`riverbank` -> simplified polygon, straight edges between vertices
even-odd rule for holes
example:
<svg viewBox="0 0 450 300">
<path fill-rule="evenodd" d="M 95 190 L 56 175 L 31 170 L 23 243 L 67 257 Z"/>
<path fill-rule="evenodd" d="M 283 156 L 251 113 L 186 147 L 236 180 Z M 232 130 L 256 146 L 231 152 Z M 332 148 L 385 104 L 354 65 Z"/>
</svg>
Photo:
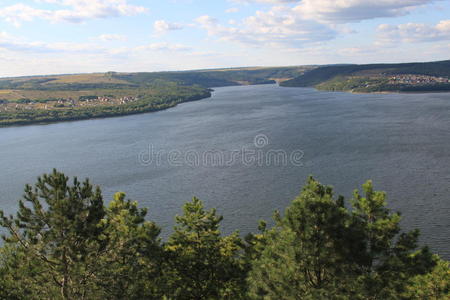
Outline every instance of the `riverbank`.
<svg viewBox="0 0 450 300">
<path fill-rule="evenodd" d="M 173 107 L 180 103 L 207 98 L 211 96 L 211 87 L 264 84 L 272 84 L 276 82 L 272 78 L 293 78 L 313 68 L 312 66 L 249 68 L 202 70 L 172 72 L 128 73 L 109 72 L 105 73 L 37 76 L 10 78 L 0 78 L 0 127 L 50 123 L 120 116 L 158 111 Z"/>
<path fill-rule="evenodd" d="M 134 102 L 125 104 L 74 108 L 46 110 L 41 109 L 37 110 L 25 110 L 11 113 L 5 112 L 0 112 L 0 127 L 21 126 L 40 124 L 47 124 L 59 122 L 115 117 L 160 111 L 171 108 L 181 103 L 200 100 L 211 97 L 211 89 L 186 90 L 189 88 L 184 88 L 183 93 L 175 93 L 175 95 L 163 95 L 147 96 Z"/>
<path fill-rule="evenodd" d="M 441 94 L 450 93 L 450 91 L 416 91 L 412 92 L 402 91 L 389 91 L 369 92 L 362 92 L 358 91 L 346 90 L 338 91 L 334 90 L 334 91 L 328 91 L 330 92 L 341 92 L 353 94 L 358 95 L 358 94 L 362 95 L 373 94 L 387 95 L 392 94 L 412 94 L 410 95 L 419 94 Z M 327 91 L 329 90 L 318 90 L 321 91 Z"/>
</svg>

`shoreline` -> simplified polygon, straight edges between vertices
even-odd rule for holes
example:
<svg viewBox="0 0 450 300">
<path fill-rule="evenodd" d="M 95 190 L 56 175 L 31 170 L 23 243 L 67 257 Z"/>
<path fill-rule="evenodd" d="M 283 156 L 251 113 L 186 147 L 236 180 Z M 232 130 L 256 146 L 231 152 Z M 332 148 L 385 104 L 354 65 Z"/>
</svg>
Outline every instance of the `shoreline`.
<svg viewBox="0 0 450 300">
<path fill-rule="evenodd" d="M 0 129 L 5 128 L 18 127 L 22 127 L 36 125 L 48 125 L 65 122 L 72 122 L 88 120 L 103 119 L 121 117 L 140 114 L 151 113 L 162 111 L 175 107 L 180 104 L 190 102 L 204 100 L 212 97 L 211 90 L 210 88 L 209 95 L 198 95 L 199 98 L 191 99 L 187 99 L 182 101 L 170 103 L 165 107 L 159 108 L 155 108 L 153 107 L 145 109 L 141 111 L 129 111 L 129 112 L 106 115 L 90 116 L 75 118 L 60 119 L 40 121 L 20 121 L 16 123 L 6 124 L 0 124 Z"/>
<path fill-rule="evenodd" d="M 348 92 L 354 94 L 432 94 L 437 93 L 441 94 L 446 93 L 450 93 L 450 91 L 410 91 L 412 92 L 406 91 L 389 91 L 371 92 L 362 92 L 346 91 L 342 91 L 344 92 Z"/>
<path fill-rule="evenodd" d="M 278 84 L 279 87 L 286 88 L 306 88 L 313 89 L 317 91 L 326 92 L 338 92 L 342 93 L 359 94 L 363 95 L 372 94 L 427 94 L 440 93 L 438 94 L 449 93 L 450 95 L 450 90 L 446 90 L 426 91 L 388 91 L 366 92 L 358 92 L 351 90 L 335 90 L 319 89 L 313 86 L 286 86 Z"/>
<path fill-rule="evenodd" d="M 154 107 L 136 111 L 129 111 L 127 112 L 108 115 L 89 116 L 76 118 L 58 119 L 53 120 L 37 121 L 20 121 L 9 124 L 2 124 L 0 120 L 0 128 L 20 127 L 36 125 L 47 125 L 59 123 L 64 122 L 73 122 L 86 120 L 101 119 L 120 117 L 131 115 L 150 113 L 166 110 L 175 107 L 180 104 L 194 101 L 198 101 L 206 99 L 211 98 L 215 88 L 218 88 L 222 86 L 217 86 L 219 87 L 206 88 L 207 93 L 203 94 L 196 95 L 193 99 L 187 99 L 177 102 L 168 103 L 166 107 L 158 108 L 154 108 Z M 277 83 L 259 83 L 255 84 L 241 85 L 243 84 L 229 85 L 232 86 L 241 86 L 264 85 L 274 85 Z"/>
<path fill-rule="evenodd" d="M 9 124 L 0 124 L 0 129 L 2 128 L 19 127 L 35 125 L 47 125 L 65 122 L 73 122 L 87 120 L 101 119 L 121 117 L 132 115 L 150 113 L 166 110 L 175 107 L 180 104 L 195 101 L 203 100 L 212 97 L 212 92 L 214 92 L 214 88 L 208 88 L 208 94 L 195 96 L 194 99 L 187 99 L 177 102 L 168 103 L 165 107 L 155 108 L 157 107 L 149 107 L 142 110 L 122 112 L 120 113 L 113 113 L 109 115 L 107 113 L 96 116 L 92 116 L 86 115 L 86 117 L 82 116 L 73 118 L 61 119 L 38 121 L 20 121 Z M 279 84 L 272 84 L 284 88 L 312 88 L 317 91 L 326 92 L 333 92 L 348 93 L 357 95 L 378 94 L 382 95 L 397 94 L 417 94 L 450 93 L 450 91 L 388 91 L 366 92 L 358 92 L 351 90 L 332 90 L 318 89 L 314 87 L 306 87 L 284 86 Z M 239 87 L 243 85 L 235 85 Z M 264 85 L 271 85 L 269 84 L 261 84 Z"/>
<path fill-rule="evenodd" d="M 434 91 L 387 91 L 367 92 L 358 92 L 351 90 L 332 90 L 318 89 L 313 87 L 309 87 L 318 90 L 316 91 L 331 92 L 340 92 L 354 94 L 359 94 L 363 95 L 370 94 L 430 94 L 437 93 L 441 94 L 446 93 L 450 93 L 450 90 Z"/>
</svg>

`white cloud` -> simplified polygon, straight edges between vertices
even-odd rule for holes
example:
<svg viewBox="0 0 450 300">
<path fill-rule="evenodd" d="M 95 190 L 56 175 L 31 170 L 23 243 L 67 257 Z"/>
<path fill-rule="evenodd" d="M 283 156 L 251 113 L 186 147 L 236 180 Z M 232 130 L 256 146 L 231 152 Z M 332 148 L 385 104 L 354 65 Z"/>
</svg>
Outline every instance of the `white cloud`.
<svg viewBox="0 0 450 300">
<path fill-rule="evenodd" d="M 197 18 L 196 21 L 202 28 L 206 29 L 209 35 L 226 41 L 230 41 L 253 45 L 254 46 L 289 47 L 298 48 L 310 43 L 330 40 L 334 38 L 336 34 L 334 30 L 327 26 L 319 23 L 312 20 L 308 20 L 297 14 L 291 8 L 282 6 L 277 6 L 266 12 L 257 11 L 255 15 L 246 18 L 241 22 L 233 26 L 223 26 L 215 19 L 207 15 Z"/>
<path fill-rule="evenodd" d="M 163 42 L 156 42 L 145 45 L 130 47 L 132 46 L 110 47 L 103 46 L 96 43 L 82 43 L 62 42 L 48 43 L 37 41 L 28 41 L 11 35 L 5 32 L 0 32 L 0 50 L 4 50 L 13 53 L 50 54 L 101 54 L 101 56 L 109 57 L 121 55 L 127 55 L 131 53 L 154 51 L 169 52 L 187 52 L 191 53 L 192 49 L 186 45 Z M 123 36 L 111 34 L 106 34 L 96 38 L 97 39 L 102 37 L 108 40 L 121 38 L 125 38 Z"/>
<path fill-rule="evenodd" d="M 29 6 L 20 3 L 2 8 L 0 8 L 0 17 L 4 19 L 8 22 L 13 23 L 15 26 L 19 26 L 21 22 L 26 21 L 31 21 L 36 18 L 46 18 L 49 16 L 48 11 L 33 8 Z"/>
<path fill-rule="evenodd" d="M 383 17 L 392 17 L 405 15 L 420 6 L 432 3 L 435 0 L 302 0 L 299 5 L 295 8 L 296 12 L 306 17 L 313 19 L 334 23 L 356 22 L 362 20 Z"/>
<path fill-rule="evenodd" d="M 125 41 L 127 40 L 126 36 L 117 34 L 101 34 L 103 35 L 99 35 L 96 39 L 100 40 L 101 41 Z"/>
<path fill-rule="evenodd" d="M 128 4 L 127 0 L 41 0 L 41 2 L 46 2 L 66 7 L 63 9 L 52 10 L 35 8 L 21 3 L 0 8 L 0 17 L 17 26 L 26 21 L 31 21 L 35 19 L 44 19 L 53 22 L 63 22 L 80 23 L 92 19 L 125 16 L 130 16 L 146 12 L 147 10 L 145 7 Z"/>
<path fill-rule="evenodd" d="M 226 10 L 225 9 L 225 13 L 235 13 L 239 12 L 239 9 L 235 7 L 231 8 L 230 8 Z"/>
<path fill-rule="evenodd" d="M 57 52 L 68 53 L 103 53 L 107 52 L 107 49 L 98 46 L 94 44 L 84 43 L 78 43 L 60 42 L 48 43 L 36 41 L 28 41 L 20 39 L 10 35 L 5 32 L 0 32 L 0 49 L 4 49 L 9 51 L 18 52 L 45 53 L 53 53 Z"/>
<path fill-rule="evenodd" d="M 356 47 L 341 48 L 336 51 L 338 55 L 340 55 L 348 58 L 354 56 L 364 56 L 370 54 L 376 53 L 379 49 L 372 47 L 362 46 L 358 46 Z"/>
<path fill-rule="evenodd" d="M 198 17 L 195 21 L 207 28 L 214 25 L 218 24 L 218 20 L 208 15 L 205 15 Z"/>
<path fill-rule="evenodd" d="M 147 45 L 141 46 L 134 48 L 135 51 L 176 51 L 174 52 L 183 51 L 189 51 L 192 49 L 191 48 L 181 44 L 173 44 L 165 42 L 158 42 L 156 43 L 152 43 Z"/>
<path fill-rule="evenodd" d="M 169 31 L 180 30 L 184 28 L 184 26 L 178 23 L 171 23 L 164 20 L 158 20 L 154 22 L 154 29 L 157 34 L 163 34 L 168 32 Z"/>
<path fill-rule="evenodd" d="M 301 48 L 311 43 L 327 41 L 331 40 L 340 34 L 348 34 L 356 32 L 342 23 L 354 22 L 372 18 L 397 16 L 406 14 L 420 6 L 433 2 L 434 0 L 308 0 L 299 1 L 283 0 L 253 0 L 253 2 L 290 3 L 296 3 L 296 5 L 283 5 L 275 6 L 267 11 L 258 11 L 253 15 L 238 22 L 234 20 L 224 25 L 209 16 L 202 16 L 196 20 L 201 27 L 207 30 L 209 36 L 216 37 L 221 40 L 237 42 L 254 45 L 287 48 Z"/>
<path fill-rule="evenodd" d="M 5 32 L 0 32 L 0 49 L 19 52 L 24 52 L 34 50 L 40 52 L 44 50 L 51 50 L 44 43 L 36 42 L 29 42 L 21 41 L 21 40 L 14 37 Z"/>
<path fill-rule="evenodd" d="M 377 29 L 378 35 L 378 44 L 389 43 L 406 42 L 410 43 L 419 42 L 450 41 L 450 20 L 441 20 L 436 26 L 416 23 L 411 23 L 396 25 L 380 24 Z"/>
</svg>

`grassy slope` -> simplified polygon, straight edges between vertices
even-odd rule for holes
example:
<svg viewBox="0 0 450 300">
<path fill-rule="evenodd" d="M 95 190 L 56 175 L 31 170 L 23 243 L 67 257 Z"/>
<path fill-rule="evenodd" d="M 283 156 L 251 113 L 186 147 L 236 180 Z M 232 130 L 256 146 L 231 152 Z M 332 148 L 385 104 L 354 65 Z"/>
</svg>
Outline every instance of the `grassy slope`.
<svg viewBox="0 0 450 300">
<path fill-rule="evenodd" d="M 392 86 L 382 85 L 365 90 L 363 85 L 358 85 L 358 80 L 364 85 L 368 84 L 370 85 L 374 82 L 367 82 L 369 76 L 377 76 L 381 77 L 394 74 L 410 74 L 425 75 L 441 77 L 450 77 L 450 60 L 446 61 L 421 63 L 389 64 L 378 64 L 358 65 L 336 66 L 322 67 L 309 71 L 302 75 L 290 80 L 281 83 L 282 86 L 291 87 L 311 87 L 316 86 L 322 89 L 333 90 L 351 90 L 351 87 L 359 89 L 362 91 L 395 91 L 448 90 L 447 85 L 438 85 L 419 88 L 419 87 Z M 359 76 L 359 80 L 354 78 Z"/>
</svg>

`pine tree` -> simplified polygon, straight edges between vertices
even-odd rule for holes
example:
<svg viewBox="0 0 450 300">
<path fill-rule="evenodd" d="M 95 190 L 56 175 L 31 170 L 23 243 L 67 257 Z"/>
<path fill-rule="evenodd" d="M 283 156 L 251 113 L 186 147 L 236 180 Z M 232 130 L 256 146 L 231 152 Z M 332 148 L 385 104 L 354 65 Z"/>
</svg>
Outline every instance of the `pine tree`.
<svg viewBox="0 0 450 300">
<path fill-rule="evenodd" d="M 237 232 L 225 237 L 221 236 L 219 226 L 222 216 L 217 216 L 215 209 L 206 212 L 200 199 L 193 198 L 192 202 L 186 203 L 183 208 L 184 214 L 176 217 L 175 231 L 170 237 L 165 247 L 168 258 L 168 265 L 166 270 L 167 290 L 169 299 L 238 299 L 242 296 L 245 274 L 240 256 L 242 244 Z"/>
<path fill-rule="evenodd" d="M 104 299 L 161 299 L 161 293 L 158 282 L 161 278 L 162 248 L 159 237 L 160 229 L 154 222 L 146 221 L 147 209 L 138 209 L 138 204 L 129 200 L 125 200 L 125 193 L 117 192 L 106 210 L 106 217 L 102 221 L 102 225 L 105 229 L 103 233 L 103 239 L 107 240 L 107 246 L 101 258 L 101 268 L 96 277 L 97 284 L 103 287 Z"/>
<path fill-rule="evenodd" d="M 363 284 L 362 290 L 365 299 L 398 299 L 405 290 L 410 279 L 415 276 L 429 272 L 435 266 L 435 261 L 427 247 L 418 248 L 419 230 L 414 230 L 406 233 L 401 231 L 400 224 L 401 218 L 399 213 L 392 213 L 386 206 L 386 193 L 373 190 L 372 181 L 367 181 L 363 186 L 364 198 L 356 189 L 352 200 L 353 214 L 359 222 L 360 227 L 364 233 L 365 251 L 354 254 L 362 258 L 362 262 L 359 266 L 363 274 L 357 280 Z"/>
<path fill-rule="evenodd" d="M 40 291 L 50 298 L 55 297 L 55 291 L 59 290 L 61 299 L 84 299 L 88 293 L 92 293 L 91 278 L 98 266 L 97 261 L 103 250 L 104 246 L 99 236 L 103 229 L 99 225 L 105 214 L 103 207 L 103 199 L 99 188 L 94 189 L 87 179 L 83 184 L 74 178 L 72 186 L 68 184 L 69 179 L 65 175 L 54 170 L 52 174 L 40 176 L 34 188 L 28 185 L 25 188 L 24 199 L 19 201 L 19 209 L 16 216 L 6 216 L 0 211 L 0 224 L 9 231 L 9 236 L 4 236 L 5 243 L 15 245 L 17 253 L 26 257 L 26 263 L 30 268 L 34 287 L 40 287 Z"/>
<path fill-rule="evenodd" d="M 254 299 L 399 299 L 407 286 L 410 279 L 417 275 L 427 273 L 434 265 L 431 255 L 426 247 L 417 250 L 418 231 L 402 233 L 399 226 L 400 216 L 386 208 L 385 193 L 374 191 L 370 181 L 363 185 L 365 198 L 356 191 L 352 202 L 354 209 L 349 211 L 345 206 L 343 197 L 334 198 L 331 187 L 324 186 L 311 177 L 301 193 L 286 210 L 284 216 L 276 215 L 276 227 L 265 232 L 260 254 L 253 262 L 249 277 L 250 297 Z"/>
<path fill-rule="evenodd" d="M 332 187 L 324 186 L 310 177 L 308 182 L 299 196 L 290 204 L 282 218 L 277 212 L 275 216 L 276 226 L 272 229 L 265 232 L 266 240 L 260 258 L 254 261 L 252 270 L 249 276 L 250 294 L 253 299 L 339 299 L 335 296 L 341 290 L 347 289 L 346 280 L 355 267 L 350 251 L 361 247 L 351 216 L 345 208 L 342 198 L 334 199 Z"/>
<path fill-rule="evenodd" d="M 403 299 L 422 300 L 446 300 L 450 299 L 450 262 L 442 260 L 437 256 L 435 256 L 436 265 L 431 272 L 422 275 L 418 275 L 413 278 L 405 293 L 404 293 Z"/>
<path fill-rule="evenodd" d="M 300 194 L 282 214 L 275 213 L 275 226 L 268 230 L 266 222 L 260 222 L 260 234 L 249 234 L 243 243 L 237 232 L 223 236 L 220 231 L 221 218 L 214 209 L 205 210 L 201 201 L 197 197 L 183 206 L 183 215 L 177 216 L 174 231 L 165 244 L 159 239 L 160 229 L 155 223 L 146 220 L 147 210 L 139 208 L 137 203 L 126 199 L 124 193 L 116 193 L 110 205 L 105 209 L 100 189 L 92 186 L 87 179 L 82 184 L 75 177 L 70 185 L 68 177 L 54 170 L 52 174 L 40 176 L 34 187 L 27 185 L 16 215 L 7 216 L 0 210 L 0 223 L 6 230 L 5 243 L 0 249 L 0 299 L 53 299 L 278 299 L 375 299 L 449 299 L 449 263 L 432 256 L 427 247 L 418 248 L 419 231 L 402 232 L 400 226 L 400 214 L 391 212 L 386 206 L 386 194 L 374 190 L 370 180 L 363 185 L 364 197 L 356 190 L 349 209 L 345 204 L 343 197 L 334 197 L 332 188 L 310 178 Z"/>
<path fill-rule="evenodd" d="M 48 295 L 52 293 L 48 290 L 43 292 L 44 285 L 36 279 L 42 271 L 42 269 L 38 263 L 30 257 L 20 248 L 15 245 L 5 244 L 0 250 L 0 299 L 17 300 L 27 299 L 36 300 L 48 298 Z M 54 298 L 57 298 L 58 294 L 56 290 Z"/>
</svg>

